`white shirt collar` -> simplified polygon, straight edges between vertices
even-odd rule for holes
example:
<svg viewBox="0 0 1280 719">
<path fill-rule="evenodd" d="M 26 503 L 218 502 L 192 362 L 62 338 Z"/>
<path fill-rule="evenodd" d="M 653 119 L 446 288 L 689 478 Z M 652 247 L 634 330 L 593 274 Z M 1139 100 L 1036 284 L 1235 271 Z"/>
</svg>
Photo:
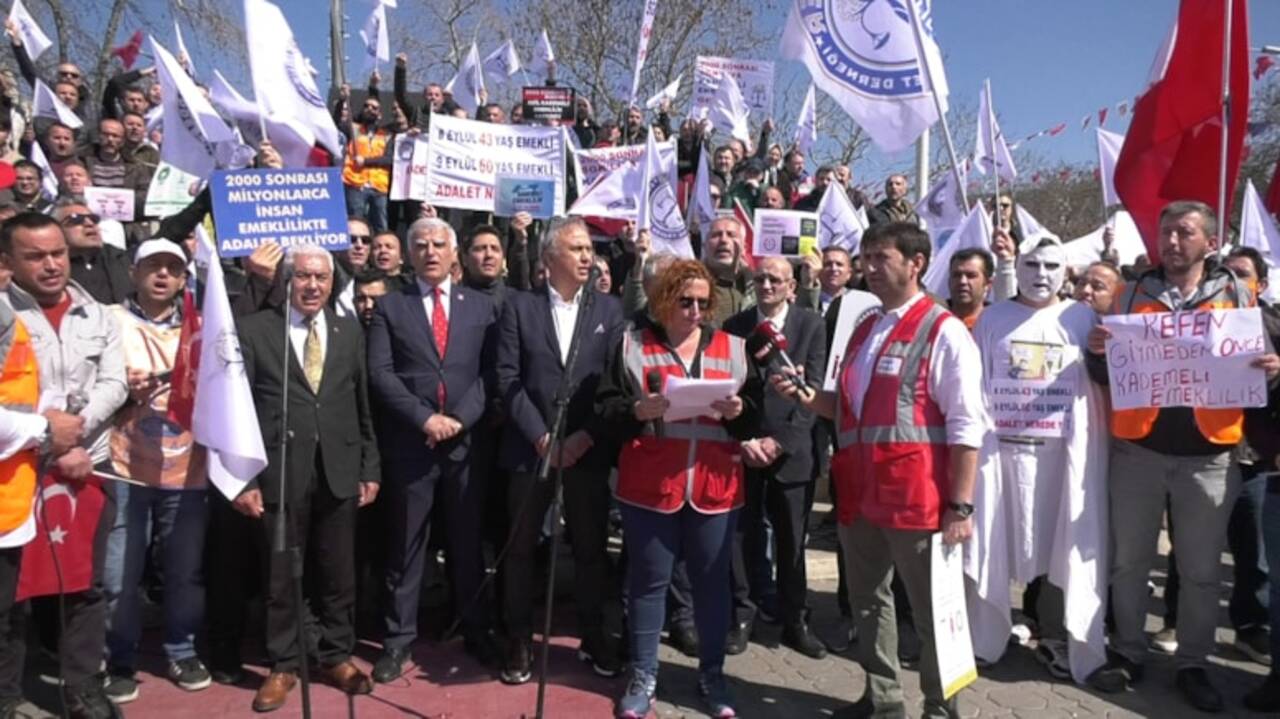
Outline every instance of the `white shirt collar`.
<svg viewBox="0 0 1280 719">
<path fill-rule="evenodd" d="M 886 316 L 892 316 L 895 321 L 901 320 L 910 309 L 919 301 L 926 296 L 923 291 L 919 291 L 899 307 L 885 313 Z"/>
<path fill-rule="evenodd" d="M 308 327 L 308 318 L 290 304 L 289 309 L 290 316 L 289 317 L 290 325 L 294 327 Z M 324 327 L 324 311 L 322 308 L 314 317 L 318 327 Z"/>
<path fill-rule="evenodd" d="M 421 277 L 417 275 L 416 280 L 422 296 L 431 296 L 433 292 L 433 286 L 428 283 Z M 447 277 L 437 285 L 440 288 L 442 295 L 448 297 L 451 291 L 451 278 Z"/>
<path fill-rule="evenodd" d="M 771 318 L 765 316 L 763 312 L 757 306 L 757 316 L 758 320 L 757 324 L 762 323 L 767 321 L 772 323 L 777 330 L 781 330 L 785 323 L 789 311 L 790 303 L 785 301 L 776 315 Z"/>
<path fill-rule="evenodd" d="M 551 283 L 547 282 L 547 287 L 550 301 L 553 305 L 564 306 L 576 306 L 581 299 L 583 294 L 584 285 L 578 288 L 572 298 L 566 300 Z"/>
</svg>

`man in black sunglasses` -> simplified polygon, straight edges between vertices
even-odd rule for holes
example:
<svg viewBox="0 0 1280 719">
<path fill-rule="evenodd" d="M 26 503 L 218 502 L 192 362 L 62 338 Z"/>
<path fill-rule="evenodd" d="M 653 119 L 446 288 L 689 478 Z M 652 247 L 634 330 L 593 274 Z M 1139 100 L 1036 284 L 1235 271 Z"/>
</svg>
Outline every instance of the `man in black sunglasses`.
<svg viewBox="0 0 1280 719">
<path fill-rule="evenodd" d="M 71 277 L 87 291 L 95 300 L 104 304 L 117 304 L 123 302 L 132 290 L 128 255 L 124 250 L 104 244 L 99 229 L 100 217 L 92 212 L 84 203 L 73 199 L 59 201 L 55 206 L 53 218 L 61 225 L 70 250 Z"/>
</svg>

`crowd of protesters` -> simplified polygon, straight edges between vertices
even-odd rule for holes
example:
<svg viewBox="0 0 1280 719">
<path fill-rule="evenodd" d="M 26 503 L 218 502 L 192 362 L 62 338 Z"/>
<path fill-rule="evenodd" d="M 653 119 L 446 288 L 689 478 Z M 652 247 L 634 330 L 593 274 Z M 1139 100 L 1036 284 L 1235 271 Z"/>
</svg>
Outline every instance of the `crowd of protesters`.
<svg viewBox="0 0 1280 719">
<path fill-rule="evenodd" d="M 755 713 L 733 700 L 724 658 L 746 651 L 757 623 L 780 624 L 785 647 L 813 658 L 853 650 L 868 677 L 865 695 L 835 717 L 902 716 L 902 662 L 918 666 L 927 716 L 959 716 L 940 679 L 931 605 L 929 538 L 938 532 L 1004 578 L 970 607 L 979 662 L 999 661 L 1016 622 L 1051 675 L 1113 693 L 1140 683 L 1149 646 L 1175 655 L 1178 688 L 1192 707 L 1215 712 L 1226 705 L 1205 669 L 1216 629 L 1222 543 L 1235 555 L 1230 615 L 1236 647 L 1254 662 L 1272 664 L 1271 620 L 1280 603 L 1265 567 L 1280 560 L 1279 455 L 1280 315 L 1262 301 L 1268 265 L 1255 250 L 1228 247 L 1226 228 L 1207 205 L 1179 201 L 1164 209 L 1158 261 L 1120 267 L 1109 246 L 1094 263 L 1072 267 L 1057 236 L 1017 228 L 1011 195 L 994 199 L 992 247 L 952 253 L 945 301 L 922 289 L 934 245 L 913 208 L 908 176 L 891 174 L 876 204 L 856 189 L 847 165 L 813 165 L 801 150 L 778 143 L 768 120 L 754 143 L 719 138 L 691 119 L 673 129 L 671 103 L 606 121 L 581 97 L 571 129 L 584 149 L 676 137 L 680 206 L 688 204 L 700 152 L 710 157 L 710 194 L 718 207 L 815 210 L 826 192 L 844 192 L 871 223 L 855 253 L 837 245 L 800 258 L 753 258 L 742 221 L 726 215 L 690 232 L 696 261 L 655 252 L 634 223 L 600 219 L 507 217 L 389 198 L 396 135 L 423 133 L 436 113 L 468 116 L 437 83 L 412 97 L 402 54 L 388 95 L 375 72 L 363 94 L 341 88 L 331 108 L 345 151 L 315 150 L 314 164 L 340 167 L 348 215 L 349 250 L 262 245 L 242 260 L 221 259 L 269 466 L 235 498 L 209 484 L 211 456 L 169 408 L 184 322 L 206 285 L 195 259 L 196 229 L 212 211 L 207 189 L 170 217 L 147 217 L 144 200 L 160 159 L 164 128 L 153 70 L 117 72 L 96 105 L 79 66 L 61 62 L 50 85 L 85 127 L 33 116 L 14 77 L 0 73 L 0 256 L 5 302 L 0 303 L 0 457 L 0 716 L 14 715 L 25 672 L 62 686 L 70 717 L 110 717 L 139 696 L 137 660 L 145 610 L 158 603 L 170 680 L 189 692 L 244 679 L 243 652 L 264 650 L 271 669 L 251 701 L 260 713 L 284 707 L 306 661 L 319 667 L 318 679 L 356 695 L 402 677 L 425 651 L 418 615 L 428 577 L 448 584 L 449 611 L 467 653 L 507 685 L 529 682 L 551 486 L 537 478 L 542 461 L 563 472 L 563 518 L 572 549 L 579 658 L 598 675 L 619 678 L 617 716 L 647 717 L 656 698 L 660 636 L 698 661 L 698 690 L 713 717 Z M 1101 315 L 1261 307 L 1269 337 L 1258 360 L 1271 390 L 1267 408 L 1111 410 Z M 995 386 L 1008 379 L 1063 381 L 1073 403 L 1072 428 L 1058 437 L 994 432 L 989 412 Z M 811 627 L 805 555 L 818 491 L 834 499 L 842 549 L 838 631 L 820 639 Z M 737 387 L 696 418 L 668 420 L 662 385 L 673 378 L 719 380 Z M 35 494 L 48 504 L 61 491 L 95 514 L 33 552 Z M 1161 525 L 1172 539 L 1164 630 L 1149 640 L 1143 629 Z M 58 593 L 19 591 L 62 541 L 85 543 L 87 572 L 58 572 Z M 86 186 L 134 189 L 135 221 L 105 221 L 85 203 Z M 279 513 L 304 560 L 306 599 L 295 596 L 291 560 L 271 544 Z M 749 350 L 764 328 L 785 339 L 794 367 L 783 370 Z M 872 300 L 880 306 L 835 347 L 841 304 Z M 1243 700 L 1254 709 L 1280 710 L 1280 675 L 1272 674 Z M 483 103 L 473 120 L 522 123 L 524 107 Z M 351 659 L 357 636 L 379 641 L 383 650 L 369 671 Z M 1007 609 L 1009 582 L 1028 587 L 1017 618 Z M 16 39 L 12 50 L 29 87 L 37 71 Z M 1085 548 L 1106 560 L 1065 566 L 1056 560 Z M 833 387 L 825 384 L 828 352 L 843 352 Z M 255 165 L 279 167 L 280 156 L 264 141 Z M 1061 506 L 1075 507 L 1071 531 L 1062 530 Z M 295 626 L 305 618 L 310 641 L 299 647 Z M 626 551 L 616 557 L 608 540 L 620 531 Z M 557 398 L 568 368 L 571 397 Z"/>
</svg>

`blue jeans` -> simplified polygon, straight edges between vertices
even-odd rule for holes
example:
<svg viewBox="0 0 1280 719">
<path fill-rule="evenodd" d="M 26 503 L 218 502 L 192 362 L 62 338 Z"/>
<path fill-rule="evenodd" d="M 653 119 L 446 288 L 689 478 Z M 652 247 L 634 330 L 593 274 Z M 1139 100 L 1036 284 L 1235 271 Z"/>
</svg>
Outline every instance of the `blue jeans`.
<svg viewBox="0 0 1280 719">
<path fill-rule="evenodd" d="M 369 225 L 371 232 L 375 234 L 386 230 L 388 218 L 388 195 L 369 188 L 346 185 L 344 189 L 348 212 L 351 217 L 357 217 L 365 219 Z"/>
<path fill-rule="evenodd" d="M 195 636 L 203 623 L 205 594 L 202 573 L 202 561 L 207 515 L 205 490 L 170 490 L 116 482 L 117 515 L 108 536 L 104 581 L 108 602 L 107 647 L 110 665 L 116 669 L 129 671 L 135 667 L 137 646 L 141 635 L 141 582 L 148 548 L 154 527 L 159 547 L 160 573 L 164 583 L 164 650 L 170 662 L 195 657 Z"/>
<path fill-rule="evenodd" d="M 658 647 L 665 616 L 666 594 L 676 559 L 683 557 L 691 584 L 695 626 L 699 637 L 699 667 L 701 671 L 717 671 L 723 668 L 730 609 L 730 566 L 737 511 L 717 514 L 702 514 L 687 505 L 678 512 L 666 514 L 623 503 L 621 509 L 628 560 L 629 589 L 627 602 L 632 666 L 656 674 L 658 667 Z"/>
</svg>

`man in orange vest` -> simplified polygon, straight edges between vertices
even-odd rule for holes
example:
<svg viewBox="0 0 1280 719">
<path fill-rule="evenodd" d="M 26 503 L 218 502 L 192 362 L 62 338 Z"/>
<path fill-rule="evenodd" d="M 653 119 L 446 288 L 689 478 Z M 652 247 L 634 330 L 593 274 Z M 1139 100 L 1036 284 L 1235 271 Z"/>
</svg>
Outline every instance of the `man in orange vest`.
<svg viewBox="0 0 1280 719">
<path fill-rule="evenodd" d="M 1147 642 L 1144 632 L 1148 595 L 1147 580 L 1156 555 L 1162 515 L 1167 502 L 1173 524 L 1193 529 L 1173 537 L 1180 582 L 1176 684 L 1189 704 L 1203 711 L 1221 711 L 1224 702 L 1205 674 L 1206 656 L 1213 650 L 1220 589 L 1220 557 L 1229 515 L 1241 481 L 1231 454 L 1243 433 L 1243 409 L 1168 407 L 1111 411 L 1110 503 L 1112 554 L 1110 577 L 1115 628 L 1108 662 L 1090 677 L 1089 684 L 1100 691 L 1122 691 L 1142 678 Z M 1217 217 L 1212 209 L 1199 201 L 1177 201 L 1163 208 L 1159 228 L 1159 265 L 1126 284 L 1112 304 L 1111 314 L 1128 314 L 1254 307 L 1254 293 L 1225 266 L 1208 267 L 1205 260 L 1219 245 Z M 1087 361 L 1091 378 L 1102 385 L 1109 384 L 1104 342 L 1110 333 L 1099 323 L 1090 334 Z M 1268 343 L 1268 353 L 1255 361 L 1272 383 L 1280 372 L 1280 359 Z"/>
<path fill-rule="evenodd" d="M 22 622 L 13 623 L 10 616 L 14 606 L 23 546 L 34 537 L 36 523 L 33 513 L 38 464 L 41 456 L 57 456 L 76 446 L 83 430 L 84 418 L 57 410 L 48 410 L 42 415 L 36 413 L 39 390 L 37 363 L 27 331 L 7 303 L 0 302 L 0 356 L 4 359 L 0 373 L 0 716 L 10 716 L 22 701 L 23 646 L 11 640 L 12 632 L 21 630 Z"/>
<path fill-rule="evenodd" d="M 987 423 L 981 382 L 982 366 L 978 349 L 964 323 L 928 298 L 919 284 L 929 262 L 930 236 L 911 222 L 886 222 L 872 226 L 862 238 L 861 252 L 867 284 L 883 305 L 856 327 L 845 352 L 836 391 L 802 394 L 784 374 L 770 378 L 773 388 L 800 401 L 822 416 L 835 417 L 837 450 L 830 469 L 837 488 L 840 541 L 844 552 L 849 593 L 858 622 L 859 661 L 869 677 L 862 699 L 833 713 L 836 718 L 905 716 L 896 617 L 890 585 L 896 571 L 906 588 L 922 650 L 919 665 L 925 717 L 959 717 L 955 696 L 946 699 L 940 676 L 932 613 L 931 540 L 940 530 L 945 544 L 959 544 L 972 536 L 977 460 Z"/>
<path fill-rule="evenodd" d="M 343 126 L 348 142 L 342 174 L 349 215 L 367 220 L 370 229 L 375 233 L 387 230 L 387 208 L 391 161 L 390 155 L 392 134 L 387 128 L 378 126 L 381 121 L 381 104 L 378 92 L 378 75 L 376 70 L 370 78 L 368 93 L 355 122 Z M 349 102 L 349 97 L 343 95 L 342 104 Z"/>
</svg>

